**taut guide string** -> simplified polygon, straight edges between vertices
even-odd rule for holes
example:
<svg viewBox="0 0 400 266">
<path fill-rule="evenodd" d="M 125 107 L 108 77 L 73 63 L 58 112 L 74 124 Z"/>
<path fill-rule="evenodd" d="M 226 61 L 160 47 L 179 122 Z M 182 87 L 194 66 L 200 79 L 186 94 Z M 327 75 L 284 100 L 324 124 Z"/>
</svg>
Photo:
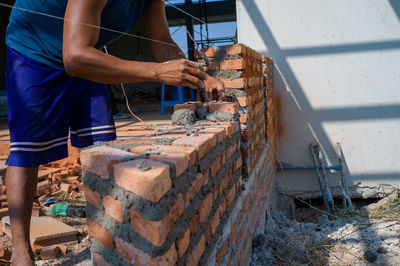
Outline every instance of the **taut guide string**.
<svg viewBox="0 0 400 266">
<path fill-rule="evenodd" d="M 178 45 L 157 40 L 142 36 L 124 32 L 104 27 L 86 23 L 79 23 L 82 25 L 98 29 L 116 33 L 123 35 L 145 40 L 175 47 L 179 47 Z M 311 208 L 321 213 L 338 218 L 338 216 L 330 214 L 313 206 L 296 195 L 295 194 L 287 183 L 285 171 L 283 169 L 283 164 L 279 159 L 275 148 L 271 146 L 273 149 L 276 159 L 278 163 L 281 167 L 284 178 L 286 184 L 290 190 L 290 195 Z M 31 13 L 56 19 L 64 21 L 68 21 L 69 20 L 62 17 L 52 15 L 45 13 L 14 6 L 0 2 L 0 6 L 12 9 L 16 9 L 22 11 Z M 167 3 L 179 11 L 204 24 L 208 24 L 174 5 L 167 0 L 160 0 Z M 200 54 L 203 58 L 208 65 L 208 59 L 205 55 L 200 49 L 198 45 L 191 34 L 186 30 L 190 38 L 195 44 Z M 127 96 L 125 92 L 124 87 L 122 87 L 127 105 L 128 109 L 133 116 L 141 122 L 143 123 L 143 120 L 138 117 L 134 115 L 130 108 Z M 195 49 L 188 49 L 196 51 Z M 107 49 L 104 50 L 107 51 Z"/>
</svg>

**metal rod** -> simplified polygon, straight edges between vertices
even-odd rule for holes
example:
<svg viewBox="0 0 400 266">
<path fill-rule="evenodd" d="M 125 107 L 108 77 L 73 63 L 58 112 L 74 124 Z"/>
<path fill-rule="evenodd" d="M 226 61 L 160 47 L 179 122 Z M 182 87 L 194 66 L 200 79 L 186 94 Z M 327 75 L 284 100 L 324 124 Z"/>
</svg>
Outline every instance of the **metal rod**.
<svg viewBox="0 0 400 266">
<path fill-rule="evenodd" d="M 278 165 L 276 167 L 277 170 L 314 170 L 317 168 L 314 166 L 284 166 L 282 167 Z M 340 166 L 325 166 L 325 169 L 328 170 L 334 170 L 339 171 L 341 170 Z"/>
<path fill-rule="evenodd" d="M 321 171 L 322 169 L 322 174 L 324 179 L 327 196 L 328 203 L 329 203 L 332 210 L 334 210 L 334 202 L 331 191 L 330 190 L 327 175 L 325 167 L 325 159 L 326 159 L 322 151 L 319 146 L 319 144 L 316 144 L 314 147 L 317 152 L 319 160 L 320 166 Z"/>
<path fill-rule="evenodd" d="M 343 207 L 345 210 L 348 204 L 349 209 L 352 211 L 354 210 L 353 207 L 352 203 L 351 198 L 348 193 L 347 188 L 347 184 L 344 172 L 343 152 L 342 148 L 340 143 L 337 143 L 337 151 L 338 161 L 341 168 L 340 173 L 340 181 L 342 189 Z"/>
<path fill-rule="evenodd" d="M 315 151 L 313 146 L 310 142 L 309 148 L 312 156 L 313 161 L 315 166 L 317 179 L 319 183 L 320 188 L 322 195 L 325 207 L 326 207 L 328 213 L 331 214 L 330 208 L 328 202 L 326 193 L 325 188 L 323 184 L 321 176 L 318 165 L 317 156 L 315 153 Z"/>
</svg>

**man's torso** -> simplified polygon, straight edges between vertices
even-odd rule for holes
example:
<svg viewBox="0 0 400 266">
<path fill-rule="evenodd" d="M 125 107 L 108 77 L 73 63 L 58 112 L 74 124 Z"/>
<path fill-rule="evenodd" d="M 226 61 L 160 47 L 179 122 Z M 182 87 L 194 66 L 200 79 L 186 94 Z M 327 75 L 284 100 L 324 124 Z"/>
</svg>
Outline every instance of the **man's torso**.
<svg viewBox="0 0 400 266">
<path fill-rule="evenodd" d="M 6 42 L 8 46 L 35 60 L 55 69 L 64 70 L 62 55 L 63 20 L 68 0 L 17 0 L 11 15 L 9 25 L 7 29 Z M 119 31 L 126 32 L 144 16 L 152 2 L 151 0 L 108 0 L 101 17 L 101 27 Z M 101 30 L 96 48 L 100 48 L 121 35 L 111 31 Z"/>
</svg>

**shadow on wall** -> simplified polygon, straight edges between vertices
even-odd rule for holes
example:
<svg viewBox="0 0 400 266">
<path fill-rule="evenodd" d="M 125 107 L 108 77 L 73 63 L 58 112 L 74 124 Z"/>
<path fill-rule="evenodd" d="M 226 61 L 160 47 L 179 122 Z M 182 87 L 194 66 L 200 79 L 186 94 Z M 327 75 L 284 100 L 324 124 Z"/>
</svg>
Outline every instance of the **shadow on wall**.
<svg viewBox="0 0 400 266">
<path fill-rule="evenodd" d="M 374 42 L 356 43 L 341 45 L 307 47 L 297 48 L 281 48 L 274 36 L 264 16 L 257 7 L 255 0 L 243 0 L 241 2 L 248 13 L 265 45 L 269 49 L 264 53 L 274 59 L 276 69 L 275 74 L 275 88 L 278 93 L 276 96 L 276 104 L 278 136 L 278 143 L 287 138 L 289 131 L 295 129 L 296 135 L 305 138 L 304 136 L 310 136 L 308 141 L 314 141 L 323 144 L 322 148 L 328 159 L 328 164 L 336 165 L 335 148 L 331 145 L 332 141 L 323 127 L 323 123 L 327 122 L 346 121 L 350 122 L 360 120 L 364 121 L 371 120 L 380 120 L 400 118 L 400 105 L 394 104 L 355 107 L 314 109 L 305 94 L 305 91 L 296 77 L 288 62 L 288 57 L 313 56 L 332 54 L 337 54 L 374 51 L 393 50 L 400 49 L 400 40 L 378 41 Z M 282 125 L 282 116 L 300 118 L 301 121 L 292 121 L 294 125 Z M 392 0 L 390 2 L 398 17 L 400 13 L 400 2 Z M 308 143 L 295 143 L 293 149 L 299 149 L 306 150 Z M 279 149 L 278 153 L 285 154 L 288 150 L 282 150 L 282 145 Z M 399 177 L 400 173 L 392 173 L 391 178 Z M 294 108 L 287 108 L 286 104 L 294 106 Z M 357 179 L 363 176 L 360 174 Z M 352 180 L 348 180 L 350 185 Z"/>
<path fill-rule="evenodd" d="M 276 100 L 277 121 L 279 121 L 283 115 L 283 111 L 287 112 L 289 110 L 283 105 L 282 98 L 290 99 L 292 105 L 298 106 L 295 109 L 297 113 L 294 117 L 299 116 L 304 120 L 302 122 L 296 121 L 297 130 L 296 135 L 301 136 L 313 136 L 314 141 L 324 144 L 323 148 L 328 159 L 330 155 L 335 155 L 335 147 L 330 144 L 332 142 L 324 129 L 322 124 L 327 121 L 346 121 L 400 118 L 400 105 L 382 105 L 345 108 L 330 108 L 322 110 L 315 110 L 309 102 L 299 81 L 296 77 L 288 62 L 287 57 L 320 55 L 340 53 L 351 53 L 363 51 L 389 50 L 400 49 L 400 40 L 358 43 L 345 45 L 322 46 L 299 48 L 282 49 L 279 45 L 266 21 L 264 16 L 257 7 L 257 5 L 254 0 L 242 0 L 241 2 L 248 13 L 264 43 L 268 50 L 265 54 L 273 59 L 276 67 L 275 76 L 275 88 L 279 93 Z M 389 175 L 394 179 L 400 179 L 400 173 L 391 173 L 384 175 L 363 175 L 357 176 L 357 178 L 372 179 L 378 180 L 382 178 L 386 180 Z M 278 143 L 283 140 L 286 132 L 292 130 L 292 125 L 282 125 L 278 123 Z M 389 0 L 395 12 L 400 20 L 400 2 L 395 0 Z M 309 143 L 303 143 L 303 145 L 295 144 L 293 149 L 304 149 Z M 345 161 L 345 172 L 349 178 L 350 173 Z M 363 230 L 360 230 L 361 234 L 361 238 L 371 237 L 371 233 L 367 236 L 363 235 Z M 336 160 L 328 163 L 326 164 L 337 164 Z M 292 117 L 290 113 L 285 113 L 285 116 Z M 365 252 L 368 246 L 364 246 Z M 349 185 L 352 180 L 348 180 Z"/>
</svg>

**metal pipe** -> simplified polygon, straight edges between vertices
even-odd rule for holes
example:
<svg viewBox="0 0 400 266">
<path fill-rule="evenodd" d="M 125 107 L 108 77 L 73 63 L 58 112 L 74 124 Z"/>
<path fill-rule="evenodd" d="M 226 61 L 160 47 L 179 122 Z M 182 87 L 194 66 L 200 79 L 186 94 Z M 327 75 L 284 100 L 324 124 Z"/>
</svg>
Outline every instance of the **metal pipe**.
<svg viewBox="0 0 400 266">
<path fill-rule="evenodd" d="M 278 165 L 276 167 L 277 170 L 314 170 L 317 168 L 314 166 L 284 166 L 282 167 Z M 335 166 L 336 165 L 332 166 L 325 166 L 325 169 L 328 170 L 333 170 L 340 171 L 341 169 L 341 167 L 339 166 Z"/>
</svg>

